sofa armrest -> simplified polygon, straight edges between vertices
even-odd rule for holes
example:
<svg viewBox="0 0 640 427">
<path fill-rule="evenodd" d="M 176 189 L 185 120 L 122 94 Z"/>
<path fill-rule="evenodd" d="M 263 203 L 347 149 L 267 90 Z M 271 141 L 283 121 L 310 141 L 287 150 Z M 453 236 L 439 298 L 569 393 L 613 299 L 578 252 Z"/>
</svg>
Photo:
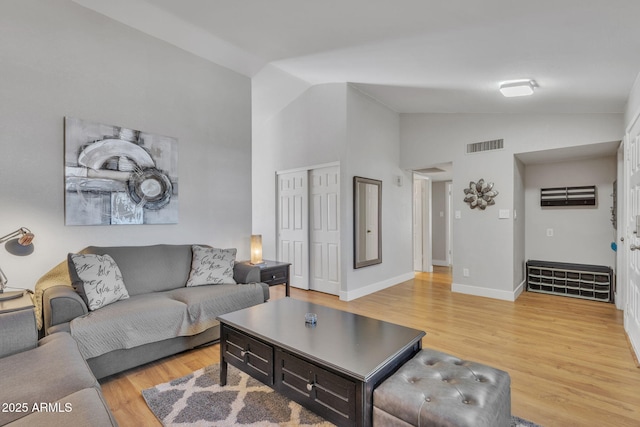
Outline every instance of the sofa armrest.
<svg viewBox="0 0 640 427">
<path fill-rule="evenodd" d="M 2 325 L 2 333 L 0 333 L 0 358 L 35 348 L 37 346 L 38 336 L 33 307 L 31 306 L 26 306 L 1 312 L 0 313 L 0 325 Z"/>
<path fill-rule="evenodd" d="M 70 286 L 55 286 L 45 290 L 43 297 L 44 331 L 47 336 L 48 330 L 53 326 L 69 322 L 77 317 L 88 314 L 88 308 L 80 296 Z"/>
<path fill-rule="evenodd" d="M 260 282 L 260 267 L 246 263 L 236 263 L 234 266 L 234 280 L 238 283 L 256 283 Z"/>
</svg>

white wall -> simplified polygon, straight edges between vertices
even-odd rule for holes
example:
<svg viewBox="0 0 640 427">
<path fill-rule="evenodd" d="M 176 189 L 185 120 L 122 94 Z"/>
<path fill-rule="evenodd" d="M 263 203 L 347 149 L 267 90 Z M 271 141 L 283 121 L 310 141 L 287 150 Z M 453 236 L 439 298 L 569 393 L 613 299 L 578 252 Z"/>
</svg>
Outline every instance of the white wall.
<svg viewBox="0 0 640 427">
<path fill-rule="evenodd" d="M 0 252 L 0 264 L 14 286 L 33 288 L 36 280 L 50 268 L 65 258 L 66 254 L 89 245 L 131 245 L 202 242 L 224 247 L 238 247 L 240 257 L 248 257 L 251 228 L 251 86 L 248 78 L 199 58 L 66 0 L 13 0 L 2 2 L 0 10 L 0 144 L 2 151 L 0 158 L 0 235 L 25 225 L 36 234 L 34 254 L 27 257 L 15 257 L 4 251 Z M 174 225 L 65 227 L 64 220 L 63 119 L 66 115 L 179 138 L 179 223 Z"/>
<path fill-rule="evenodd" d="M 525 250 L 526 236 L 526 225 L 527 221 L 525 197 L 525 166 L 517 157 L 514 162 L 514 200 L 512 216 L 514 225 L 514 234 L 513 249 L 514 253 L 513 278 L 514 290 L 516 298 L 525 288 L 525 268 L 526 254 Z"/>
<path fill-rule="evenodd" d="M 341 299 L 352 299 L 403 280 L 412 275 L 411 226 L 411 190 L 410 177 L 399 168 L 399 115 L 345 83 L 312 86 L 284 107 L 282 103 L 272 105 L 273 111 L 261 111 L 260 116 L 265 118 L 263 123 L 254 123 L 253 150 L 253 232 L 263 234 L 263 256 L 268 259 L 276 258 L 276 172 L 335 162 L 339 162 L 341 171 Z M 383 264 L 353 270 L 353 179 L 355 175 L 383 180 L 383 218 Z M 396 176 L 402 176 L 405 184 L 401 187 L 393 184 Z M 300 82 L 293 81 L 290 94 L 301 88 Z M 287 79 L 277 79 L 281 83 Z M 258 82 L 254 82 L 254 91 Z"/>
<path fill-rule="evenodd" d="M 454 219 L 453 232 L 453 243 L 455 256 L 452 290 L 467 293 L 474 293 L 495 298 L 512 299 L 515 288 L 512 271 L 514 260 L 514 253 L 513 249 L 514 233 L 512 216 L 514 183 L 513 178 L 513 156 L 505 151 L 490 153 L 482 153 L 460 158 L 453 163 L 455 168 L 452 189 L 454 211 L 460 211 L 461 219 Z M 464 201 L 464 188 L 468 187 L 470 182 L 478 182 L 481 178 L 488 182 L 494 183 L 493 189 L 500 192 L 495 199 L 495 205 L 487 207 L 486 210 L 472 209 Z M 498 214 L 499 210 L 508 210 L 511 214 L 509 219 L 499 219 Z M 462 276 L 463 269 L 468 269 L 469 277 Z"/>
<path fill-rule="evenodd" d="M 345 161 L 341 162 L 343 183 L 342 190 L 343 221 L 342 232 L 342 270 L 346 279 L 340 298 L 350 300 L 404 281 L 413 278 L 412 227 L 412 175 L 403 171 L 399 166 L 400 157 L 399 142 L 400 131 L 398 114 L 349 85 L 347 95 L 347 136 Z M 353 175 L 382 180 L 382 263 L 359 269 L 353 269 Z M 402 178 L 402 187 L 395 184 L 398 176 Z"/>
<path fill-rule="evenodd" d="M 617 157 L 603 158 L 556 163 L 527 165 L 525 175 L 526 219 L 526 259 L 601 265 L 615 267 L 615 253 L 610 246 L 615 239 L 614 230 L 610 220 L 611 215 L 613 183 L 616 179 Z M 540 207 L 540 189 L 545 188 L 596 185 L 598 201 L 596 207 Z M 547 237 L 547 229 L 553 230 L 553 237 Z"/>
<path fill-rule="evenodd" d="M 619 140 L 622 136 L 622 114 L 563 114 L 559 115 L 489 114 L 402 114 L 401 119 L 401 168 L 406 169 L 418 169 L 437 164 L 454 161 L 453 192 L 453 211 L 460 211 L 461 218 L 453 221 L 453 251 L 455 255 L 453 274 L 453 289 L 462 292 L 511 300 L 516 298 L 522 272 L 516 271 L 520 266 L 514 246 L 516 239 L 512 209 L 517 209 L 519 204 L 514 197 L 516 186 L 514 178 L 514 154 L 564 147 L 570 147 Z M 463 189 L 481 178 L 493 182 L 500 194 L 495 199 L 497 205 L 488 207 L 485 211 L 471 210 L 463 201 Z M 503 138 L 505 150 L 469 155 L 465 154 L 465 144 Z M 510 219 L 498 219 L 499 209 L 509 209 Z M 463 267 L 469 270 L 469 277 L 463 277 Z"/>
<path fill-rule="evenodd" d="M 310 84 L 300 79 L 285 72 L 273 65 L 267 65 L 251 79 L 252 85 L 252 123 L 256 134 L 260 135 L 260 127 L 301 95 L 301 94 L 312 86 Z"/>
<path fill-rule="evenodd" d="M 270 118 L 254 128 L 252 147 L 253 225 L 253 232 L 263 236 L 263 258 L 276 260 L 276 172 L 339 161 L 344 156 L 346 136 L 346 84 L 329 84 L 310 88 L 285 107 L 273 113 L 266 113 Z"/>
<path fill-rule="evenodd" d="M 636 116 L 640 110 L 640 72 L 636 77 L 634 84 L 630 92 L 625 113 L 625 126 L 630 125 L 632 120 L 634 120 Z"/>
</svg>

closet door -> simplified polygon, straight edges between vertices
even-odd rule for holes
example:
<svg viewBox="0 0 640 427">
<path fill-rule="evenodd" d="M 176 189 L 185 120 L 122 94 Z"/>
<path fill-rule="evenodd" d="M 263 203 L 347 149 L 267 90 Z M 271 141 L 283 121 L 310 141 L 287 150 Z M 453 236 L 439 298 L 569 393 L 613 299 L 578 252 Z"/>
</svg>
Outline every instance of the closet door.
<svg viewBox="0 0 640 427">
<path fill-rule="evenodd" d="M 278 252 L 278 261 L 291 263 L 290 274 L 290 285 L 302 289 L 309 289 L 309 253 L 308 174 L 307 170 L 278 174 L 278 211 L 277 215 L 278 221 L 277 230 Z"/>
<path fill-rule="evenodd" d="M 340 183 L 338 166 L 331 166 L 311 170 L 309 174 L 310 180 L 310 261 L 310 289 L 331 294 L 338 295 L 340 288 L 340 212 L 339 197 Z"/>
<path fill-rule="evenodd" d="M 626 305 L 624 312 L 624 324 L 625 330 L 635 352 L 636 356 L 640 357 L 640 232 L 636 232 L 640 223 L 640 112 L 629 127 L 625 136 L 626 156 L 627 160 L 625 167 L 625 185 L 627 199 L 624 204 L 624 221 L 626 221 L 626 237 L 619 250 L 628 251 L 623 260 L 627 265 L 625 282 L 618 285 L 622 288 L 618 291 Z"/>
<path fill-rule="evenodd" d="M 423 259 L 422 255 L 423 241 L 423 235 L 422 231 L 423 227 L 422 200 L 422 185 L 423 179 L 418 178 L 414 178 L 413 183 L 413 269 L 416 271 L 423 271 Z"/>
</svg>

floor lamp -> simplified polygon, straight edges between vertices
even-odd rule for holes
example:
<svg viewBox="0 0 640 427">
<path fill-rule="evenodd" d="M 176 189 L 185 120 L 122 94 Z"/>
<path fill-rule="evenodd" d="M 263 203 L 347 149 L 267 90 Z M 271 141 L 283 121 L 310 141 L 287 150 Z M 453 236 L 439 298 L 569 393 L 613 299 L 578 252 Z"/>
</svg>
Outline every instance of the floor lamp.
<svg viewBox="0 0 640 427">
<path fill-rule="evenodd" d="M 5 249 L 10 253 L 19 256 L 25 256 L 31 254 L 34 249 L 32 242 L 35 236 L 30 230 L 24 227 L 22 227 L 17 230 L 6 235 L 0 238 L 0 243 L 6 242 Z M 2 301 L 17 298 L 23 295 L 24 291 L 19 291 L 3 292 L 7 285 L 8 279 L 0 267 L 0 301 Z"/>
</svg>

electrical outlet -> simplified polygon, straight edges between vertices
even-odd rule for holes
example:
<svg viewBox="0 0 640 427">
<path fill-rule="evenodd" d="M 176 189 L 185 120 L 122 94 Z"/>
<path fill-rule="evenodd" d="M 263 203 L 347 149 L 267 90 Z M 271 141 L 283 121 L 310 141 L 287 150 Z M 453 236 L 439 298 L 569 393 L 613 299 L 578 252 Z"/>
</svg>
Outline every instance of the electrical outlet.
<svg viewBox="0 0 640 427">
<path fill-rule="evenodd" d="M 546 236 L 549 237 L 553 237 L 554 235 L 554 229 L 550 228 L 546 229 Z"/>
<path fill-rule="evenodd" d="M 469 274 L 469 269 L 467 268 L 463 268 L 463 276 L 465 277 L 469 277 L 470 273 Z"/>
</svg>

